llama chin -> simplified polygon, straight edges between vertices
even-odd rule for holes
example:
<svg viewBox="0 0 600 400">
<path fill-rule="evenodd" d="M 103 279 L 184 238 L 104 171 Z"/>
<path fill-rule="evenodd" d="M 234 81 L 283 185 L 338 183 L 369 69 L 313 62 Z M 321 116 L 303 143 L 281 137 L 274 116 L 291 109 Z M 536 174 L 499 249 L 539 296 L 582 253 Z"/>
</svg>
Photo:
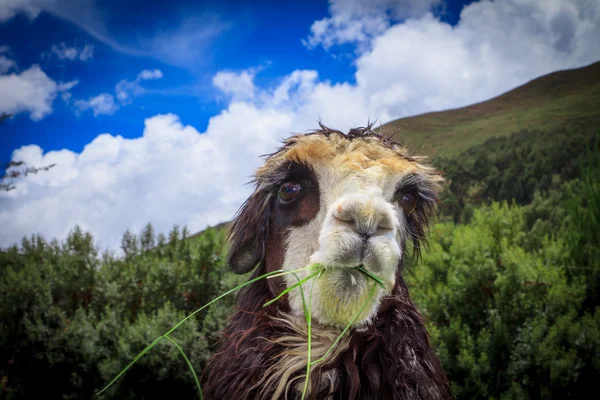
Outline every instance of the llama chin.
<svg viewBox="0 0 600 400">
<path fill-rule="evenodd" d="M 330 355 L 314 368 L 308 392 L 311 399 L 450 399 L 447 379 L 439 361 L 430 347 L 422 318 L 410 299 L 402 272 L 407 243 L 412 242 L 413 254 L 418 255 L 425 236 L 428 215 L 435 206 L 442 175 L 419 158 L 410 156 L 402 146 L 368 127 L 353 129 L 347 134 L 322 126 L 316 132 L 290 137 L 278 151 L 268 156 L 255 175 L 255 189 L 236 216 L 231 230 L 229 263 L 235 272 L 244 273 L 254 270 L 253 277 L 280 269 L 294 271 L 310 265 L 319 265 L 324 271 L 318 278 L 308 279 L 302 286 L 311 303 L 314 335 L 314 354 L 324 354 L 344 326 L 354 321 L 354 326 Z M 224 333 L 224 339 L 209 364 L 205 385 L 207 399 L 299 399 L 308 361 L 306 354 L 307 331 L 303 325 L 303 300 L 299 289 L 291 290 L 284 298 L 266 307 L 262 306 L 286 288 L 311 275 L 309 268 L 296 273 L 253 283 L 238 295 L 237 309 Z M 385 284 L 381 287 L 357 270 L 359 266 L 380 278 Z"/>
</svg>

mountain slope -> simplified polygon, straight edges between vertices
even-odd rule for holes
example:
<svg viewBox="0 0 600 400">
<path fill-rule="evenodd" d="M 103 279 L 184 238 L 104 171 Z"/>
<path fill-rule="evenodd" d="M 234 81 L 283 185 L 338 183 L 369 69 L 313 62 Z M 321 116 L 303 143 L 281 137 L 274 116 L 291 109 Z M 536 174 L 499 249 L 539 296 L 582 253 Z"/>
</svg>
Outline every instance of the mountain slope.
<svg viewBox="0 0 600 400">
<path fill-rule="evenodd" d="M 551 129 L 563 126 L 600 126 L 600 61 L 588 66 L 571 70 L 559 71 L 540 77 L 510 91 L 490 100 L 462 108 L 439 112 L 434 112 L 400 119 L 387 123 L 383 128 L 398 131 L 395 138 L 419 154 L 450 156 L 455 155 L 494 136 L 501 136 L 526 129 Z"/>
</svg>

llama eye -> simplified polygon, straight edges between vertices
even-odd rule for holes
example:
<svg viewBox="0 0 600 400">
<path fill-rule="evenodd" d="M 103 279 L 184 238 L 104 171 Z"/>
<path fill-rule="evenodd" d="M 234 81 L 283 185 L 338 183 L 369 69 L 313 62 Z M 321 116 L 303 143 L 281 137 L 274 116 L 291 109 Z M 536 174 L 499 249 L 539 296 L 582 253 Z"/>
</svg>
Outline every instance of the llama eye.
<svg viewBox="0 0 600 400">
<path fill-rule="evenodd" d="M 291 201 L 297 197 L 301 190 L 301 185 L 295 182 L 285 182 L 280 186 L 278 194 L 280 199 L 284 204 Z"/>
<path fill-rule="evenodd" d="M 400 202 L 399 200 L 400 205 L 406 214 L 409 215 L 415 210 L 416 206 L 416 198 L 415 194 L 411 193 L 406 193 L 401 195 Z"/>
</svg>

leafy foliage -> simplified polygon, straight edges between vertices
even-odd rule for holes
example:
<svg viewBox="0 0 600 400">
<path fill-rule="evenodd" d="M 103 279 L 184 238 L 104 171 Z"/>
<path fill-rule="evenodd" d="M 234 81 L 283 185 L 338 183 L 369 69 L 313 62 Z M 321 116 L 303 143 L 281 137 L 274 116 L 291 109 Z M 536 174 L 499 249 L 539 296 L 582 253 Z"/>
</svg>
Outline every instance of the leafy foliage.
<svg viewBox="0 0 600 400">
<path fill-rule="evenodd" d="M 442 361 L 452 381 L 453 394 L 458 398 L 530 399 L 571 398 L 586 398 L 589 386 L 600 379 L 600 319 L 598 275 L 600 271 L 600 250 L 597 245 L 599 228 L 597 216 L 600 211 L 600 204 L 589 197 L 592 191 L 597 194 L 598 180 L 587 174 L 582 182 L 574 182 L 569 186 L 570 196 L 565 200 L 558 196 L 552 197 L 553 207 L 563 207 L 564 224 L 552 224 L 553 230 L 541 229 L 542 220 L 535 217 L 547 214 L 546 205 L 539 198 L 527 207 L 497 203 L 475 210 L 470 223 L 456 226 L 452 223 L 439 223 L 432 228 L 431 251 L 425 253 L 422 266 L 410 269 L 409 281 L 414 299 L 429 319 L 429 328 Z M 557 216 L 546 215 L 550 221 Z"/>
<path fill-rule="evenodd" d="M 123 257 L 96 253 L 92 235 L 76 227 L 64 243 L 48 242 L 38 236 L 23 239 L 20 248 L 14 247 L 0 253 L 0 348 L 5 360 L 0 367 L 1 386 L 0 398 L 51 398 L 90 398 L 143 348 L 179 320 L 223 291 L 244 279 L 225 272 L 224 231 L 210 229 L 192 240 L 187 240 L 187 230 L 172 229 L 168 241 L 158 238 L 161 244 L 154 246 L 156 239 L 152 228 L 149 224 L 138 237 L 128 232 L 123 236 Z M 195 387 L 188 369 L 174 346 L 166 341 L 139 361 L 133 369 L 107 393 L 106 398 L 164 398 L 176 390 L 178 394 L 194 396 Z M 185 351 L 197 371 L 201 370 L 231 310 L 233 299 L 229 298 L 212 307 L 194 321 L 184 325 L 172 335 Z"/>
<path fill-rule="evenodd" d="M 423 254 L 423 264 L 405 269 L 413 297 L 427 318 L 433 341 L 451 380 L 453 393 L 458 398 L 522 399 L 585 398 L 589 387 L 600 380 L 600 197 L 600 141 L 587 130 L 561 130 L 549 132 L 528 131 L 487 142 L 454 159 L 440 160 L 450 185 L 441 206 L 442 220 L 431 228 L 430 249 Z M 138 235 L 128 231 L 123 236 L 119 255 L 97 252 L 92 235 L 76 227 L 64 242 L 48 241 L 39 236 L 25 237 L 20 245 L 0 251 L 0 399 L 45 398 L 75 399 L 91 398 L 141 350 L 184 317 L 220 294 L 247 280 L 227 271 L 224 229 L 210 229 L 191 238 L 185 228 L 174 227 L 168 235 L 157 234 L 149 223 Z M 194 381 L 176 347 L 163 340 L 107 391 L 101 398 L 136 399 L 165 398 L 174 394 L 188 398 L 196 397 Z M 185 324 L 171 336 L 187 354 L 195 370 L 200 374 L 233 307 L 234 298 L 229 296 Z"/>
<path fill-rule="evenodd" d="M 469 220 L 474 206 L 491 201 L 515 200 L 519 204 L 525 205 L 531 203 L 536 192 L 546 193 L 553 188 L 560 188 L 563 184 L 580 176 L 582 164 L 589 156 L 590 149 L 600 150 L 600 137 L 597 130 L 566 128 L 549 131 L 523 131 L 509 136 L 489 139 L 481 145 L 475 146 L 458 156 L 450 159 L 439 159 L 438 163 L 445 174 L 448 185 L 443 195 L 440 210 L 442 214 L 452 216 L 456 223 L 464 219 Z"/>
</svg>

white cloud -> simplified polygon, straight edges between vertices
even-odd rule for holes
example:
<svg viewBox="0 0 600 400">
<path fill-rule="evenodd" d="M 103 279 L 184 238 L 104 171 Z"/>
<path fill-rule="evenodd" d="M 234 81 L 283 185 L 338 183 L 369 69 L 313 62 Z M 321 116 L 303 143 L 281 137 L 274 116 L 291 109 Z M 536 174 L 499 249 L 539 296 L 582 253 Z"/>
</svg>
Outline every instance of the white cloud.
<svg viewBox="0 0 600 400">
<path fill-rule="evenodd" d="M 222 71 L 217 73 L 212 80 L 213 85 L 223 92 L 227 96 L 234 100 L 245 100 L 254 98 L 255 87 L 253 81 L 255 74 L 254 70 L 245 70 L 238 73 L 230 71 Z"/>
<path fill-rule="evenodd" d="M 210 44 L 231 27 L 231 23 L 224 21 L 216 15 L 210 15 L 206 14 L 199 17 L 190 17 L 183 20 L 177 27 L 170 29 L 156 32 L 155 35 L 140 42 L 136 48 L 148 49 L 147 54 L 170 64 L 187 67 L 194 67 L 202 64 L 207 57 L 207 51 Z"/>
<path fill-rule="evenodd" d="M 158 69 L 153 69 L 155 70 L 144 70 L 139 73 L 137 79 L 138 82 L 142 80 L 150 80 L 161 79 L 163 76 L 162 71 Z"/>
<path fill-rule="evenodd" d="M 200 16 L 186 17 L 175 26 L 164 29 L 141 33 L 137 35 L 124 38 L 119 37 L 108 28 L 105 20 L 108 15 L 105 9 L 101 8 L 101 3 L 94 0 L 0 0 L 0 23 L 7 21 L 20 13 L 26 14 L 30 19 L 34 19 L 43 11 L 75 25 L 96 39 L 117 51 L 128 55 L 155 58 L 170 64 L 186 67 L 195 67 L 205 59 L 208 46 L 224 32 L 231 27 L 230 23 L 221 20 L 218 16 L 206 13 Z"/>
<path fill-rule="evenodd" d="M 141 86 L 139 82 L 146 80 L 155 80 L 163 78 L 163 74 L 161 70 L 157 69 L 152 70 L 142 70 L 134 81 L 124 80 L 119 81 L 115 87 L 116 96 L 120 103 L 124 105 L 132 103 L 132 97 L 139 96 L 147 93 L 147 89 Z"/>
<path fill-rule="evenodd" d="M 24 0 L 2 0 L 0 3 L 0 23 L 4 22 L 12 18 L 16 15 L 20 13 L 25 13 L 31 20 L 37 17 L 41 11 L 39 7 L 37 6 L 36 1 Z"/>
<path fill-rule="evenodd" d="M 440 4 L 443 0 L 329 0 L 329 9 L 331 16 L 314 22 L 311 27 L 309 37 L 301 41 L 306 47 L 313 48 L 322 45 L 326 50 L 333 46 L 348 43 L 356 43 L 362 46 L 373 38 L 381 34 L 389 27 L 392 22 L 409 18 L 420 17 L 435 6 Z"/>
<path fill-rule="evenodd" d="M 23 235 L 39 231 L 48 237 L 63 238 L 76 222 L 93 232 L 104 246 L 116 247 L 125 228 L 140 230 L 147 221 L 155 223 L 158 231 L 166 231 L 174 224 L 187 225 L 193 231 L 230 219 L 251 189 L 243 185 L 260 162 L 259 155 L 273 151 L 281 138 L 316 127 L 318 118 L 331 127 L 344 130 L 377 118 L 383 122 L 399 117 L 473 103 L 499 94 L 542 74 L 559 69 L 581 66 L 600 59 L 600 4 L 592 1 L 579 2 L 530 0 L 526 1 L 495 0 L 471 4 L 463 10 L 459 25 L 452 27 L 427 14 L 391 26 L 378 35 L 356 61 L 355 83 L 334 84 L 320 79 L 316 70 L 295 70 L 273 88 L 262 89 L 252 83 L 253 96 L 234 97 L 233 93 L 248 94 L 250 86 L 242 78 L 244 71 L 231 75 L 216 75 L 223 91 L 233 96 L 227 108 L 210 119 L 205 133 L 184 125 L 173 115 L 160 115 L 146 120 L 142 138 L 131 139 L 105 134 L 99 136 L 79 154 L 68 151 L 43 153 L 38 146 L 23 147 L 13 154 L 13 160 L 21 159 L 33 165 L 60 164 L 46 173 L 30 176 L 16 184 L 17 189 L 0 196 L 0 246 L 18 242 Z"/>
<path fill-rule="evenodd" d="M 51 48 L 51 53 L 55 54 L 58 58 L 62 60 L 66 59 L 71 60 L 75 60 L 77 57 L 78 52 L 76 48 L 74 47 L 67 47 L 65 43 L 64 42 L 57 45 L 53 45 Z"/>
<path fill-rule="evenodd" d="M 71 92 L 70 94 L 70 89 L 71 89 L 78 84 L 79 84 L 79 80 L 75 80 L 73 81 L 59 84 L 59 90 L 61 93 L 61 99 L 66 103 L 68 103 L 72 96 Z"/>
<path fill-rule="evenodd" d="M 79 50 L 79 60 L 84 61 L 86 61 L 92 58 L 93 58 L 94 46 L 92 45 L 87 45 L 85 46 Z"/>
<path fill-rule="evenodd" d="M 102 133 L 79 154 L 66 150 L 44 153 L 37 145 L 25 146 L 13 152 L 13 160 L 23 160 L 29 165 L 58 164 L 53 169 L 27 178 L 17 183 L 15 191 L 0 194 L 0 225 L 4 227 L 0 232 L 0 245 L 8 245 L 24 235 L 39 231 L 48 237 L 64 237 L 75 224 L 91 230 L 104 246 L 116 248 L 125 229 L 140 230 L 145 222 L 152 221 L 158 230 L 165 232 L 175 223 L 186 225 L 193 231 L 229 219 L 248 189 L 244 185 L 262 149 L 272 146 L 272 131 L 266 129 L 284 129 L 289 124 L 286 118 L 272 111 L 262 111 L 248 105 L 240 104 L 231 109 L 238 118 L 233 119 L 225 116 L 214 117 L 205 133 L 201 134 L 192 127 L 182 125 L 175 115 L 161 115 L 146 120 L 143 137 L 134 140 Z M 236 147 L 231 146 L 233 135 L 244 149 L 241 158 Z M 246 126 L 244 119 L 253 121 L 253 126 Z"/>
<path fill-rule="evenodd" d="M 78 80 L 74 80 L 72 81 L 64 83 L 62 81 L 58 86 L 58 90 L 61 92 L 69 91 L 70 90 L 80 82 Z"/>
<path fill-rule="evenodd" d="M 103 115 L 113 115 L 120 107 L 120 105 L 127 105 L 131 103 L 133 98 L 144 94 L 149 91 L 140 85 L 141 81 L 162 79 L 163 75 L 162 71 L 158 69 L 150 70 L 145 69 L 140 72 L 134 81 L 124 79 L 118 82 L 115 87 L 115 95 L 105 92 L 95 96 L 91 97 L 87 100 L 79 99 L 74 102 L 74 106 L 80 113 L 89 109 L 93 111 L 94 116 Z M 68 101 L 69 97 L 63 100 Z M 115 101 L 115 96 L 118 102 Z"/>
<path fill-rule="evenodd" d="M 137 94 L 140 88 L 138 84 L 134 81 L 122 80 L 116 84 L 115 90 L 116 96 L 119 102 L 123 104 L 127 104 L 131 103 L 131 94 Z"/>
<path fill-rule="evenodd" d="M 37 64 L 19 74 L 15 73 L 4 75 L 0 75 L 0 106 L 0 112 L 15 114 L 23 112 L 28 112 L 32 120 L 40 120 L 49 114 L 53 111 L 52 106 L 54 100 L 59 93 L 67 93 L 76 83 L 71 82 L 66 84 L 60 83 L 58 84 L 44 73 Z"/>
<path fill-rule="evenodd" d="M 12 69 L 16 69 L 17 68 L 17 64 L 12 60 L 3 55 L 0 55 L 0 75 L 2 75 L 6 73 Z"/>
<path fill-rule="evenodd" d="M 74 102 L 74 107 L 80 111 L 84 111 L 88 109 L 92 110 L 95 117 L 99 115 L 112 115 L 119 109 L 119 105 L 115 103 L 114 97 L 108 93 L 102 93 L 96 96 L 90 97 L 87 101 L 85 100 L 79 99 Z"/>
<path fill-rule="evenodd" d="M 48 57 L 53 54 L 60 60 L 68 60 L 73 61 L 75 60 L 86 61 L 93 58 L 94 46 L 92 45 L 87 45 L 80 48 L 67 46 L 63 41 L 58 45 L 52 45 L 50 52 L 48 55 Z"/>
</svg>

